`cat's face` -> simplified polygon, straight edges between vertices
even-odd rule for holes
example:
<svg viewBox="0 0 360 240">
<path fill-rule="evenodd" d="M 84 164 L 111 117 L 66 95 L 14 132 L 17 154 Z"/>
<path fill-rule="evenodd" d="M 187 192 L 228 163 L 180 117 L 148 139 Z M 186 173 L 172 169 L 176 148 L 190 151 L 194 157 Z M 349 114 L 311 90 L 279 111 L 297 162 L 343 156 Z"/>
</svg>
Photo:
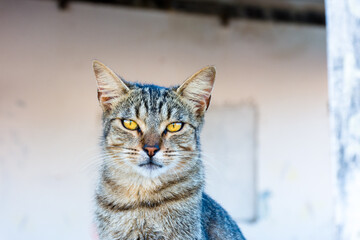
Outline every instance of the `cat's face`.
<svg viewBox="0 0 360 240">
<path fill-rule="evenodd" d="M 160 87 L 152 85 L 142 85 L 123 81 L 105 65 L 95 61 L 94 68 L 98 84 L 98 97 L 104 112 L 104 147 L 107 164 L 122 171 L 135 173 L 141 176 L 153 178 L 168 173 L 175 174 L 195 166 L 200 159 L 199 138 L 199 133 L 202 123 L 204 114 L 209 104 L 212 87 L 214 82 L 215 72 L 213 67 L 204 68 L 192 76 L 179 87 L 171 88 Z"/>
</svg>

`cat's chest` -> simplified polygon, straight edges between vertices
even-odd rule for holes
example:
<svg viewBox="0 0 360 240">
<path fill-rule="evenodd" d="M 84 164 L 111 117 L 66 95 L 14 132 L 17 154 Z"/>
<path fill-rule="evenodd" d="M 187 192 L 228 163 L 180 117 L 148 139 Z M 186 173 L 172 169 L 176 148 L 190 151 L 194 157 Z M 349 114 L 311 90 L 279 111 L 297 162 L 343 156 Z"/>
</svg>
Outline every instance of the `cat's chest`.
<svg viewBox="0 0 360 240">
<path fill-rule="evenodd" d="M 171 232 L 169 231 L 172 227 L 167 224 L 168 221 L 156 211 L 129 211 L 111 215 L 111 220 L 113 227 L 112 231 L 112 235 L 116 235 L 116 239 L 153 240 L 163 240 L 170 239 Z"/>
<path fill-rule="evenodd" d="M 166 240 L 170 239 L 174 240 L 177 239 L 181 240 L 190 239 L 196 239 L 197 232 L 196 225 L 193 221 L 183 221 L 183 218 L 178 218 L 175 216 L 170 215 L 161 210 L 142 210 L 140 211 L 129 211 L 115 214 L 111 216 L 111 220 L 113 228 L 111 232 L 115 239 L 144 240 Z"/>
</svg>

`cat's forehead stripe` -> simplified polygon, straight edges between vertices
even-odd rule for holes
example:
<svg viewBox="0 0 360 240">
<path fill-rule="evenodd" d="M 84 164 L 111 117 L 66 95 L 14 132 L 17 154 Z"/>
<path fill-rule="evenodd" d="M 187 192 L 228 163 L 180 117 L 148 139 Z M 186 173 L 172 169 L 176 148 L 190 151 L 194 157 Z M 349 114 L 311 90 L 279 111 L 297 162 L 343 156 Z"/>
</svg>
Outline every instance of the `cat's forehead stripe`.
<svg viewBox="0 0 360 240">
<path fill-rule="evenodd" d="M 169 119 L 172 116 L 163 114 L 166 113 L 172 109 L 168 106 L 171 102 L 171 100 L 172 99 L 168 98 L 168 89 L 164 88 L 142 87 L 141 92 L 141 104 L 136 111 L 138 112 L 137 116 L 142 117 L 151 115 L 156 118 L 160 118 L 164 119 L 165 118 Z M 141 106 L 143 106 L 142 110 Z"/>
<path fill-rule="evenodd" d="M 140 116 L 140 104 L 137 104 L 135 107 L 135 114 L 136 118 L 138 118 L 139 120 Z"/>
<path fill-rule="evenodd" d="M 147 122 L 145 123 L 154 126 L 158 126 L 163 121 L 189 121 L 188 111 L 173 90 L 169 88 L 161 88 L 150 86 L 138 85 L 134 90 L 127 100 L 123 102 L 118 106 L 115 117 L 128 118 L 138 119 Z"/>
<path fill-rule="evenodd" d="M 162 113 L 163 99 L 162 99 L 160 100 L 159 101 L 158 106 L 157 110 L 158 108 L 158 113 L 161 114 Z"/>
<path fill-rule="evenodd" d="M 147 114 L 147 107 L 146 107 L 147 105 L 143 100 L 139 106 L 139 118 L 145 118 Z"/>
<path fill-rule="evenodd" d="M 143 88 L 142 91 L 142 99 L 141 99 L 143 106 L 144 104 L 145 110 L 147 113 L 149 110 L 149 95 L 145 88 Z"/>
</svg>

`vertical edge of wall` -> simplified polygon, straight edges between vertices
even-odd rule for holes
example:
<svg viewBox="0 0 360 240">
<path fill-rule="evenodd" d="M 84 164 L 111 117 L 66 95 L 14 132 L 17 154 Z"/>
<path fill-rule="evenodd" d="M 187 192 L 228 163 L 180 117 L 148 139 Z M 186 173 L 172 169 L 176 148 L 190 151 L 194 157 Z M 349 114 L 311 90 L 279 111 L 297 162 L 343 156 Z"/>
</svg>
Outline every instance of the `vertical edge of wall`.
<svg viewBox="0 0 360 240">
<path fill-rule="evenodd" d="M 327 39 L 328 59 L 329 101 L 329 105 L 332 141 L 332 155 L 335 204 L 334 218 L 336 226 L 335 239 L 348 240 L 360 239 L 360 210 L 359 206 L 360 200 L 360 2 L 356 0 L 326 0 Z"/>
</svg>

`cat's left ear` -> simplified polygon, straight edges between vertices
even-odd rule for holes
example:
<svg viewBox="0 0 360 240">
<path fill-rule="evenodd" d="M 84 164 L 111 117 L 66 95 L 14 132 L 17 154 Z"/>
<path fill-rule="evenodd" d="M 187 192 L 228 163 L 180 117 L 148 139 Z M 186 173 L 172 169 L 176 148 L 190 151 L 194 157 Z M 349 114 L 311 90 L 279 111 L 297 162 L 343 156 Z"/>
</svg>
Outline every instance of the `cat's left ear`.
<svg viewBox="0 0 360 240">
<path fill-rule="evenodd" d="M 181 86 L 177 88 L 176 92 L 181 96 L 187 100 L 193 107 L 196 113 L 200 115 L 200 116 L 204 114 L 204 112 L 208 109 L 210 102 L 212 89 L 214 84 L 216 72 L 215 67 L 211 66 L 202 69 L 194 74 L 185 81 Z"/>
<path fill-rule="evenodd" d="M 102 108 L 105 113 L 111 111 L 114 106 L 118 103 L 119 99 L 125 95 L 129 92 L 129 87 L 109 68 L 102 63 L 94 59 L 93 63 L 93 67 L 97 82 L 98 99 Z"/>
</svg>

